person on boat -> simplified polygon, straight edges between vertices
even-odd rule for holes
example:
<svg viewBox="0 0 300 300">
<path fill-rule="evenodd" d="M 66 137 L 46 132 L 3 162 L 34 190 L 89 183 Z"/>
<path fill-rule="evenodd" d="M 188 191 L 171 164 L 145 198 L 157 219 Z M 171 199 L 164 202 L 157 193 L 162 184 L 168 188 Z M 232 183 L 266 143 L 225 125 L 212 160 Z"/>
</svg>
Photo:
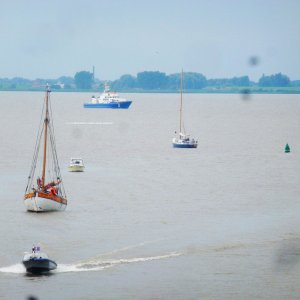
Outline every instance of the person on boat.
<svg viewBox="0 0 300 300">
<path fill-rule="evenodd" d="M 32 253 L 35 253 L 36 249 L 35 245 L 33 245 L 32 249 Z"/>
<path fill-rule="evenodd" d="M 38 188 L 41 188 L 42 186 L 42 181 L 40 177 L 38 177 L 37 180 L 37 184 Z"/>
<path fill-rule="evenodd" d="M 61 181 L 60 178 L 59 180 L 55 182 L 56 181 L 53 181 L 44 186 L 44 189 L 47 193 L 48 189 L 49 191 L 51 187 L 54 187 L 58 185 Z"/>
<path fill-rule="evenodd" d="M 50 194 L 55 195 L 53 196 L 57 196 L 57 191 L 55 186 L 52 187 L 48 190 Z"/>
</svg>

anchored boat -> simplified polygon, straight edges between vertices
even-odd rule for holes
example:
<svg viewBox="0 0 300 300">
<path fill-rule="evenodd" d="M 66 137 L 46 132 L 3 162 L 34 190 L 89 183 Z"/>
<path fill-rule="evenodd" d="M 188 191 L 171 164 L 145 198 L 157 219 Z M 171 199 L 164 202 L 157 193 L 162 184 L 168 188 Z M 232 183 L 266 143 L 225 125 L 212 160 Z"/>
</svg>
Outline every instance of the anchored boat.
<svg viewBox="0 0 300 300">
<path fill-rule="evenodd" d="M 56 262 L 48 258 L 47 254 L 45 253 L 40 252 L 40 247 L 35 245 L 32 249 L 32 253 L 25 253 L 24 257 L 22 261 L 22 262 L 25 267 L 27 272 L 35 274 L 38 274 L 48 272 L 57 268 L 57 266 Z"/>
<path fill-rule="evenodd" d="M 41 123 L 39 129 L 31 168 L 25 193 L 24 202 L 27 211 L 41 212 L 46 211 L 56 211 L 65 210 L 67 203 L 66 196 L 60 172 L 55 143 L 54 131 L 52 119 L 50 100 L 50 90 L 47 86 L 45 94 L 45 98 L 43 110 L 44 118 Z"/>
<path fill-rule="evenodd" d="M 83 172 L 85 167 L 83 161 L 83 159 L 79 158 L 71 158 L 70 164 L 68 169 L 69 169 L 70 172 Z"/>
<path fill-rule="evenodd" d="M 198 141 L 195 139 L 186 134 L 185 131 L 183 123 L 183 119 L 182 115 L 183 109 L 183 99 L 182 95 L 183 85 L 183 72 L 181 72 L 180 91 L 180 117 L 179 132 L 178 137 L 175 137 L 172 139 L 173 147 L 178 148 L 197 148 L 198 145 Z"/>
<path fill-rule="evenodd" d="M 114 92 L 111 92 L 108 84 L 105 84 L 104 92 L 98 97 L 92 96 L 91 101 L 90 103 L 84 103 L 84 108 L 105 108 L 124 109 L 128 109 L 132 102 L 131 100 L 128 100 L 120 97 L 118 93 Z"/>
</svg>

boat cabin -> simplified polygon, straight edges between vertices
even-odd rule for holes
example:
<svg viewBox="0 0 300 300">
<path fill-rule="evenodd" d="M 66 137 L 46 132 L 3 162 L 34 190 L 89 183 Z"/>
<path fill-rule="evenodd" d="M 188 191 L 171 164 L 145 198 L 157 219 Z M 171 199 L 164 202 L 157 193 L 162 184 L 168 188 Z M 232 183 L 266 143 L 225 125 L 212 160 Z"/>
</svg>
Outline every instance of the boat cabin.
<svg viewBox="0 0 300 300">
<path fill-rule="evenodd" d="M 85 165 L 83 163 L 83 159 L 79 158 L 71 158 L 70 165 L 71 166 L 81 166 Z"/>
</svg>

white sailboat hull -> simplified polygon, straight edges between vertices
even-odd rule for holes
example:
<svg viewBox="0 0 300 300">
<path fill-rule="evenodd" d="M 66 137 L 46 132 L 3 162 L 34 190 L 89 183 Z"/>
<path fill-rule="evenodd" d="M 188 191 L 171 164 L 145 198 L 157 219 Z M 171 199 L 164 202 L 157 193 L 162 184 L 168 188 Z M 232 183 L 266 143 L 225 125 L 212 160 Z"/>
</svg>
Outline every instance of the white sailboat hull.
<svg viewBox="0 0 300 300">
<path fill-rule="evenodd" d="M 178 148 L 197 148 L 198 144 L 198 141 L 192 138 L 192 139 L 182 134 L 181 134 L 179 138 L 174 138 L 172 139 L 173 147 Z"/>
<path fill-rule="evenodd" d="M 63 203 L 60 203 L 51 199 L 48 199 L 40 197 L 37 195 L 34 197 L 25 199 L 24 202 L 25 206 L 27 211 L 39 212 L 54 211 L 63 211 L 65 210 L 67 205 Z"/>
</svg>

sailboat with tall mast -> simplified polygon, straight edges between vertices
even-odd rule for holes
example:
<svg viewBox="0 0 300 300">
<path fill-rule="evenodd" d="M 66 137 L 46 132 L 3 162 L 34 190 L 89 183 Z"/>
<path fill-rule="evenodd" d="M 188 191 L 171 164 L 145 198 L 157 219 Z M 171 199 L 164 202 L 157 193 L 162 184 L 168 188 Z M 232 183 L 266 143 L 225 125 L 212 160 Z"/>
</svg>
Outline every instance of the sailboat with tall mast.
<svg viewBox="0 0 300 300">
<path fill-rule="evenodd" d="M 199 142 L 195 139 L 186 134 L 185 131 L 183 120 L 183 71 L 181 72 L 180 87 L 180 110 L 179 127 L 179 131 L 178 136 L 173 138 L 172 143 L 173 143 L 173 147 L 178 148 L 197 148 Z"/>
<path fill-rule="evenodd" d="M 42 115 L 45 117 L 41 119 L 41 123 L 38 132 L 32 163 L 24 198 L 24 203 L 27 211 L 41 212 L 50 211 L 58 211 L 65 210 L 67 205 L 67 201 L 59 167 L 56 149 L 53 123 L 52 120 L 52 113 L 50 99 L 50 90 L 47 85 L 45 93 L 45 97 Z M 44 144 L 41 150 L 41 144 Z"/>
</svg>

